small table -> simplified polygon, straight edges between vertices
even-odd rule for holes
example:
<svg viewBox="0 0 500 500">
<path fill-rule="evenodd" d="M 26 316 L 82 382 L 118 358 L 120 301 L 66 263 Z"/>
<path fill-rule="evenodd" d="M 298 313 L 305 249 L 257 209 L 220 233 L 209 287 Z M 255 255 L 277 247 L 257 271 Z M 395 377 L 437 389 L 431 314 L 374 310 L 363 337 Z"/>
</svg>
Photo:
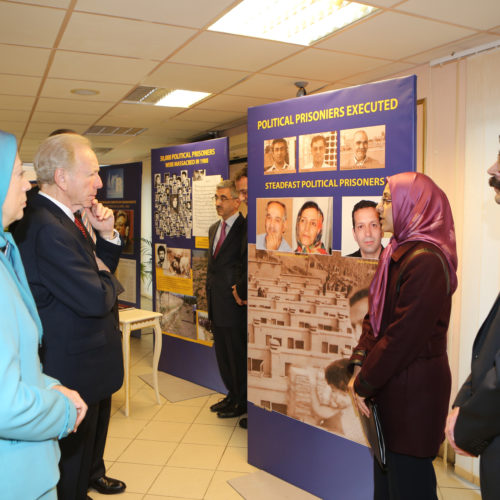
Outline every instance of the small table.
<svg viewBox="0 0 500 500">
<path fill-rule="evenodd" d="M 162 314 L 157 312 L 133 308 L 119 311 L 119 319 L 120 327 L 123 336 L 122 341 L 124 364 L 125 402 L 125 416 L 129 416 L 130 368 L 130 335 L 131 331 L 148 327 L 153 327 L 154 331 L 154 346 L 152 367 L 153 369 L 153 382 L 157 403 L 160 404 L 160 399 L 158 385 L 158 366 L 162 345 L 162 334 L 160 324 L 160 318 Z"/>
</svg>

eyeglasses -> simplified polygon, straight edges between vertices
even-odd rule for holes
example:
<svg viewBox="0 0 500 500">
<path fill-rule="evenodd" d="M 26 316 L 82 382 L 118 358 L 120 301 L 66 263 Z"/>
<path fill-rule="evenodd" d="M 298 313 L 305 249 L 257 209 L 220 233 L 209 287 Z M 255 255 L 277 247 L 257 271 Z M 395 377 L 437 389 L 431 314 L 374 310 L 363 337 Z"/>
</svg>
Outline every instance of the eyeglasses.
<svg viewBox="0 0 500 500">
<path fill-rule="evenodd" d="M 392 198 L 389 198 L 385 196 L 382 196 L 381 201 L 383 205 L 384 203 L 384 205 L 392 203 Z"/>
<path fill-rule="evenodd" d="M 235 198 L 229 198 L 223 195 L 219 197 L 218 195 L 214 195 L 213 197 L 213 201 L 216 202 L 220 200 L 221 202 L 225 202 L 232 199 L 237 199 Z"/>
</svg>

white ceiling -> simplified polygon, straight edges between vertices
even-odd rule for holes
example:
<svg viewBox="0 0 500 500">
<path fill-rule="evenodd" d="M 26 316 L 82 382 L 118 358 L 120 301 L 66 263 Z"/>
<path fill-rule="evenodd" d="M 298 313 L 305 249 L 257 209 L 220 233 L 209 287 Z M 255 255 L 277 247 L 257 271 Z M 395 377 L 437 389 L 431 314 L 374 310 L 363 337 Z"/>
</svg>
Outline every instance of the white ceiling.
<svg viewBox="0 0 500 500">
<path fill-rule="evenodd" d="M 186 142 L 213 131 L 220 131 L 245 123 L 247 108 L 296 96 L 295 81 L 306 80 L 308 93 L 334 89 L 380 79 L 441 57 L 500 39 L 500 0 L 376 0 L 364 2 L 381 8 L 375 14 L 307 47 L 207 31 L 208 27 L 240 1 L 231 0 L 0 0 L 0 128 L 17 134 L 23 161 L 30 162 L 40 141 L 56 128 L 70 128 L 82 133 L 94 124 L 148 129 L 138 137 L 90 137 L 96 147 L 113 149 L 99 158 L 104 163 L 119 163 L 146 159 L 153 148 Z M 189 109 L 156 107 L 121 103 L 125 96 L 139 85 L 206 91 L 213 95 Z M 77 88 L 92 89 L 100 92 L 94 96 L 79 96 L 70 92 Z"/>
</svg>

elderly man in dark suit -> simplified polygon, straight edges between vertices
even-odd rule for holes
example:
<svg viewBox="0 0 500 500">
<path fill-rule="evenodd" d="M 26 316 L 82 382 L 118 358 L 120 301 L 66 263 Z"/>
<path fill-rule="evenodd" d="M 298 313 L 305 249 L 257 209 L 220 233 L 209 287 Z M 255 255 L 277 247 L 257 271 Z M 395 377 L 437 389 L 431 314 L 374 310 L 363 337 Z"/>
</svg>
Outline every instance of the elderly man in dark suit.
<svg viewBox="0 0 500 500">
<path fill-rule="evenodd" d="M 215 197 L 216 208 L 221 220 L 211 226 L 209 230 L 209 254 L 206 284 L 209 316 L 214 334 L 214 344 L 220 375 L 228 391 L 226 398 L 211 406 L 211 410 L 221 418 L 233 418 L 246 413 L 247 399 L 247 354 L 246 309 L 245 305 L 247 284 L 245 279 L 247 262 L 247 221 L 238 211 L 241 201 L 233 181 L 227 180 L 218 184 Z"/>
<path fill-rule="evenodd" d="M 478 333 L 473 346 L 471 373 L 460 390 L 453 404 L 454 408 L 447 418 L 446 434 L 450 443 L 457 453 L 468 456 L 480 456 L 480 474 L 481 492 L 483 500 L 500 500 L 500 357 L 500 295 L 499 295 Z M 494 189 L 496 202 L 500 205 L 500 153 L 498 160 L 487 172 L 491 175 L 490 184 Z"/>
<path fill-rule="evenodd" d="M 123 383 L 123 366 L 120 335 L 117 318 L 117 296 L 123 289 L 112 273 L 117 266 L 121 250 L 120 239 L 114 227 L 113 212 L 95 200 L 96 191 L 102 186 L 97 159 L 87 139 L 76 134 L 61 134 L 47 139 L 42 143 L 35 157 L 35 168 L 40 191 L 29 200 L 26 216 L 16 228 L 15 236 L 24 262 L 29 283 L 34 296 L 43 325 L 44 335 L 40 353 L 44 371 L 77 390 L 89 406 L 87 415 L 78 432 L 61 441 L 60 481 L 58 485 L 58 497 L 64 500 L 88 500 L 87 491 L 91 486 L 103 494 L 118 493 L 126 489 L 123 482 L 105 476 L 103 456 L 110 414 L 111 396 Z M 78 210 L 84 210 L 88 221 L 93 225 L 95 241 L 82 222 Z"/>
</svg>

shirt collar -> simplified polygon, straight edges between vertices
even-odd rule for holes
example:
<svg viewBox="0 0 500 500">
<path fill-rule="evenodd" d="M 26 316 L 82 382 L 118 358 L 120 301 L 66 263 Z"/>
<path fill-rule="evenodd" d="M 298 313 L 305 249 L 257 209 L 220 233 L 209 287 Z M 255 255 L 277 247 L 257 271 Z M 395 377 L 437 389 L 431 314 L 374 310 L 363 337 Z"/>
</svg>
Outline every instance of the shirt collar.
<svg viewBox="0 0 500 500">
<path fill-rule="evenodd" d="M 39 194 L 45 197 L 51 201 L 56 205 L 74 222 L 75 218 L 73 213 L 70 208 L 65 205 L 59 201 L 55 199 L 46 193 L 42 191 L 39 191 Z"/>
<path fill-rule="evenodd" d="M 239 216 L 240 214 L 237 210 L 237 212 L 225 220 L 226 226 L 228 226 L 230 229 L 234 223 Z"/>
</svg>

